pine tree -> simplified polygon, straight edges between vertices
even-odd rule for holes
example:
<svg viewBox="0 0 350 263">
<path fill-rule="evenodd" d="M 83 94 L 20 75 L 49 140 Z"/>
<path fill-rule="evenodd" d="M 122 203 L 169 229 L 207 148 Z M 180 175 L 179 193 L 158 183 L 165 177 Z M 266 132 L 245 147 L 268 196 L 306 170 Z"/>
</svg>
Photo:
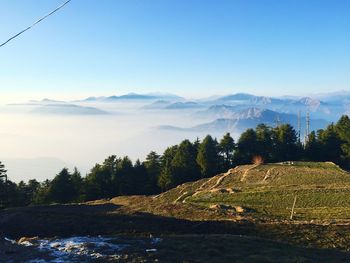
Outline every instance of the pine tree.
<svg viewBox="0 0 350 263">
<path fill-rule="evenodd" d="M 175 186 L 176 186 L 175 176 L 174 171 L 172 164 L 172 162 L 175 156 L 178 149 L 177 145 L 169 147 L 168 147 L 164 152 L 161 158 L 161 173 L 158 179 L 158 185 L 161 189 L 163 191 L 167 190 Z"/>
<path fill-rule="evenodd" d="M 147 186 L 150 182 L 147 171 L 144 164 L 138 159 L 137 159 L 135 163 L 133 168 L 134 172 L 133 181 L 134 179 L 134 188 L 133 190 L 134 194 L 142 195 L 155 194 L 158 192 L 153 192 L 152 189 L 158 189 L 157 182 L 158 181 L 152 182 L 156 185 Z"/>
<path fill-rule="evenodd" d="M 350 119 L 347 115 L 343 115 L 339 120 L 335 126 L 337 134 L 342 141 L 341 150 L 342 148 L 342 154 L 341 159 L 342 157 L 342 164 L 348 169 L 350 169 Z"/>
<path fill-rule="evenodd" d="M 201 143 L 200 143 L 197 156 L 196 159 L 198 165 L 199 165 L 202 177 L 208 177 L 216 175 L 219 171 L 219 163 L 220 163 L 218 151 L 218 145 L 216 141 L 209 135 L 207 135 Z"/>
<path fill-rule="evenodd" d="M 183 140 L 185 141 L 181 142 L 171 163 L 173 169 L 174 175 L 174 182 L 178 185 L 187 182 L 196 180 L 200 177 L 200 173 L 199 168 L 196 161 L 197 153 L 196 149 L 192 143 L 188 140 Z"/>
<path fill-rule="evenodd" d="M 342 153 L 343 155 L 342 146 L 342 141 L 338 133 L 334 124 L 330 124 L 325 130 L 319 130 L 318 133 L 318 137 L 320 142 L 322 155 L 320 156 L 320 160 L 323 161 L 331 161 L 335 163 L 340 164 L 342 163 Z"/>
<path fill-rule="evenodd" d="M 272 128 L 264 124 L 260 124 L 256 127 L 257 149 L 257 156 L 260 156 L 264 161 L 265 162 L 269 162 L 273 161 L 273 133 Z"/>
<path fill-rule="evenodd" d="M 298 143 L 297 145 L 298 139 L 297 134 L 293 127 L 289 124 L 284 124 L 277 127 L 273 130 L 273 139 L 274 151 L 274 155 L 273 159 L 276 161 L 285 161 L 296 160 L 300 158 L 299 152 Z"/>
<path fill-rule="evenodd" d="M 305 156 L 306 160 L 311 161 L 315 161 L 320 160 L 321 148 L 321 146 L 317 138 L 315 131 L 312 131 L 309 135 L 305 145 Z"/>
<path fill-rule="evenodd" d="M 253 129 L 247 129 L 246 131 L 242 133 L 238 141 L 237 145 L 237 149 L 234 154 L 234 160 L 239 164 L 247 164 L 252 162 L 254 156 L 258 155 L 259 154 L 257 146 L 258 144 L 257 140 L 256 133 Z"/>
<path fill-rule="evenodd" d="M 66 203 L 70 202 L 75 201 L 74 199 L 76 196 L 76 190 L 72 182 L 71 174 L 69 172 L 67 168 L 65 168 L 60 171 L 60 173 L 55 176 L 50 185 L 49 192 L 49 197 L 52 202 L 62 203 Z"/>
<path fill-rule="evenodd" d="M 233 164 L 233 160 L 234 152 L 236 148 L 236 145 L 234 140 L 231 136 L 230 133 L 226 133 L 220 141 L 219 146 L 219 150 L 223 157 L 223 168 L 224 170 L 228 170 Z"/>
<path fill-rule="evenodd" d="M 148 178 L 148 182 L 145 186 L 146 190 L 146 192 L 151 193 L 156 193 L 160 190 L 157 184 L 161 171 L 161 160 L 160 155 L 153 151 L 151 151 L 147 156 L 145 162 L 144 160 L 144 164 Z"/>
</svg>

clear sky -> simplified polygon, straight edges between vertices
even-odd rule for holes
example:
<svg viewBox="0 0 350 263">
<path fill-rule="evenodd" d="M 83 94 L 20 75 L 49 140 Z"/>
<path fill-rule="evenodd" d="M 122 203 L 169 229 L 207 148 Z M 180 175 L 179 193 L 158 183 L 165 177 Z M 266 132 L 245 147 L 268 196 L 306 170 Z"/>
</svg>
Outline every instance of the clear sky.
<svg viewBox="0 0 350 263">
<path fill-rule="evenodd" d="M 131 92 L 148 92 L 159 91 L 199 97 L 209 95 L 242 92 L 270 95 L 310 93 L 350 89 L 350 0 L 163 0 L 73 0 L 69 5 L 34 28 L 0 49 L 0 94 L 2 99 L 49 97 L 62 98 L 84 96 L 120 94 Z M 53 0 L 0 0 L 0 43 L 65 1 Z"/>
</svg>

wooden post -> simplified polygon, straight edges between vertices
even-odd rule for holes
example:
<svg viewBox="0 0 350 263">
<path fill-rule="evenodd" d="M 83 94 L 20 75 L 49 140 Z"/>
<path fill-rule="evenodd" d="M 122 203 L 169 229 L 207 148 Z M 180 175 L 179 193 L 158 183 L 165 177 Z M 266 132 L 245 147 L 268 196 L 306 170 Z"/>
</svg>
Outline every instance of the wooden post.
<svg viewBox="0 0 350 263">
<path fill-rule="evenodd" d="M 296 203 L 297 197 L 295 194 L 295 196 L 292 208 L 290 218 L 291 221 L 293 218 L 295 205 Z"/>
</svg>

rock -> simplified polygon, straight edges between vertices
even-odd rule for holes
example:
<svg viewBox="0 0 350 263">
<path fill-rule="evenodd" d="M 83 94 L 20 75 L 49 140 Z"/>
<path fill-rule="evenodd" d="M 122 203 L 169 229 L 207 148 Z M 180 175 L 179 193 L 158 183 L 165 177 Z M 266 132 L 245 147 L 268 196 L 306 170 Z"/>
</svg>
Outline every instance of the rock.
<svg viewBox="0 0 350 263">
<path fill-rule="evenodd" d="M 216 189 L 211 189 L 210 192 L 213 193 L 231 193 L 229 194 L 235 193 L 234 189 L 230 188 L 225 188 L 227 189 L 223 188 L 214 188 Z"/>
<path fill-rule="evenodd" d="M 18 241 L 17 243 L 21 245 L 26 245 L 26 246 L 30 245 L 34 244 L 32 243 L 38 240 L 38 237 L 21 237 Z"/>
<path fill-rule="evenodd" d="M 245 209 L 243 207 L 239 206 L 234 206 L 223 204 L 215 204 L 210 206 L 210 209 L 220 210 L 224 210 L 226 211 L 231 210 L 237 213 L 244 213 L 245 211 Z"/>
<path fill-rule="evenodd" d="M 237 213 L 244 213 L 245 211 L 246 210 L 242 207 L 240 206 L 236 206 L 234 207 Z"/>
<path fill-rule="evenodd" d="M 214 204 L 216 205 L 212 205 L 211 204 L 210 209 L 223 210 L 228 210 L 233 209 L 233 207 L 229 205 L 221 204 Z"/>
</svg>

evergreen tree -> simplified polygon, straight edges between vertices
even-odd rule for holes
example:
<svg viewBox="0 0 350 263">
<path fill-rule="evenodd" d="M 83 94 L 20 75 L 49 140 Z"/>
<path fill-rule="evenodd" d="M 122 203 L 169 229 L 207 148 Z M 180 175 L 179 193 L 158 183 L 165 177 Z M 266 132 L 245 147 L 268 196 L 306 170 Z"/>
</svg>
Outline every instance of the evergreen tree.
<svg viewBox="0 0 350 263">
<path fill-rule="evenodd" d="M 40 187 L 40 183 L 34 179 L 33 180 L 29 180 L 27 184 L 25 182 L 21 181 L 16 185 L 16 194 L 17 198 L 16 203 L 19 206 L 26 206 L 34 203 L 34 199 Z"/>
<path fill-rule="evenodd" d="M 253 129 L 247 129 L 246 131 L 242 133 L 237 143 L 237 148 L 234 154 L 234 159 L 237 164 L 247 164 L 252 162 L 254 156 L 258 155 L 259 154 L 257 145 L 258 145 L 256 133 Z"/>
<path fill-rule="evenodd" d="M 110 167 L 104 166 L 105 165 L 96 164 L 87 175 L 85 179 L 85 195 L 84 200 L 94 200 L 102 198 L 109 198 L 115 196 L 117 191 L 114 188 L 112 182 L 112 177 Z"/>
<path fill-rule="evenodd" d="M 72 174 L 70 179 L 72 186 L 74 190 L 73 200 L 76 201 L 83 201 L 82 191 L 83 189 L 83 179 L 81 175 L 81 174 L 77 168 L 78 167 L 74 167 L 74 170 Z"/>
<path fill-rule="evenodd" d="M 219 166 L 220 160 L 218 150 L 218 143 L 209 135 L 208 134 L 200 144 L 198 149 L 198 153 L 196 159 L 198 165 L 199 165 L 202 177 L 208 177 L 216 175 L 219 171 Z"/>
<path fill-rule="evenodd" d="M 341 146 L 342 152 L 341 161 L 343 166 L 347 168 L 348 169 L 350 169 L 350 119 L 347 115 L 343 115 L 339 120 L 336 125 L 335 127 L 338 135 L 341 140 L 342 145 Z"/>
<path fill-rule="evenodd" d="M 164 151 L 164 152 L 161 158 L 161 162 L 162 166 L 161 173 L 158 179 L 158 185 L 161 189 L 163 191 L 167 190 L 175 186 L 176 186 L 175 176 L 174 173 L 174 169 L 172 165 L 172 162 L 175 156 L 178 149 L 177 145 L 169 147 Z"/>
<path fill-rule="evenodd" d="M 159 192 L 159 188 L 157 184 L 159 178 L 161 173 L 161 157 L 156 152 L 152 151 L 147 155 L 145 162 L 144 160 L 144 165 L 148 177 L 148 181 L 146 185 L 145 184 L 145 189 L 147 193 L 155 193 Z"/>
<path fill-rule="evenodd" d="M 154 182 L 155 186 L 154 185 L 150 186 L 147 186 L 150 182 L 147 171 L 143 162 L 142 164 L 138 158 L 135 163 L 133 168 L 134 172 L 134 194 L 145 195 L 154 194 L 157 192 L 154 192 L 150 189 L 158 189 L 157 182 L 158 181 Z"/>
<path fill-rule="evenodd" d="M 60 203 L 66 203 L 70 202 L 75 201 L 76 196 L 75 187 L 72 182 L 71 174 L 69 172 L 67 168 L 63 168 L 60 173 L 56 175 L 56 176 L 52 181 L 50 185 L 49 191 L 49 195 L 50 201 Z"/>
<path fill-rule="evenodd" d="M 299 159 L 300 155 L 299 150 L 297 143 L 297 141 L 298 141 L 296 132 L 293 127 L 289 124 L 284 124 L 277 127 L 273 130 L 273 137 L 274 151 L 274 155 L 273 159 L 276 161 L 286 161 L 295 160 Z"/>
<path fill-rule="evenodd" d="M 134 187 L 135 189 L 133 178 L 134 180 L 134 173 L 132 161 L 128 158 L 130 157 L 125 156 L 119 161 L 117 166 L 116 181 L 115 181 L 117 188 L 117 194 L 120 195 L 126 195 L 135 194 Z"/>
<path fill-rule="evenodd" d="M 316 136 L 316 135 L 315 131 L 312 131 L 309 135 L 306 142 L 305 147 L 305 156 L 306 160 L 311 161 L 315 161 L 320 160 L 321 146 Z"/>
<path fill-rule="evenodd" d="M 33 197 L 33 204 L 47 204 L 51 202 L 49 198 L 49 190 L 51 182 L 51 181 L 48 179 L 41 183 L 40 184 Z"/>
<path fill-rule="evenodd" d="M 234 139 L 231 137 L 230 133 L 226 133 L 220 141 L 219 146 L 219 150 L 223 157 L 223 168 L 224 170 L 228 170 L 233 164 L 233 159 L 234 153 L 236 146 Z"/>
<path fill-rule="evenodd" d="M 319 130 L 318 133 L 318 137 L 320 142 L 321 148 L 321 152 L 320 161 L 331 161 L 335 163 L 340 164 L 342 163 L 342 141 L 340 137 L 337 132 L 336 128 L 333 123 L 324 130 Z"/>
<path fill-rule="evenodd" d="M 257 150 L 256 148 L 257 154 L 257 155 L 262 157 L 262 159 L 266 162 L 272 162 L 273 160 L 273 133 L 272 128 L 264 124 L 259 124 L 256 128 Z"/>
<path fill-rule="evenodd" d="M 173 169 L 174 175 L 174 181 L 176 185 L 182 184 L 182 183 L 196 180 L 200 177 L 200 173 L 199 168 L 196 161 L 197 152 L 193 144 L 188 140 L 183 140 L 180 144 L 173 159 L 171 163 Z"/>
</svg>

